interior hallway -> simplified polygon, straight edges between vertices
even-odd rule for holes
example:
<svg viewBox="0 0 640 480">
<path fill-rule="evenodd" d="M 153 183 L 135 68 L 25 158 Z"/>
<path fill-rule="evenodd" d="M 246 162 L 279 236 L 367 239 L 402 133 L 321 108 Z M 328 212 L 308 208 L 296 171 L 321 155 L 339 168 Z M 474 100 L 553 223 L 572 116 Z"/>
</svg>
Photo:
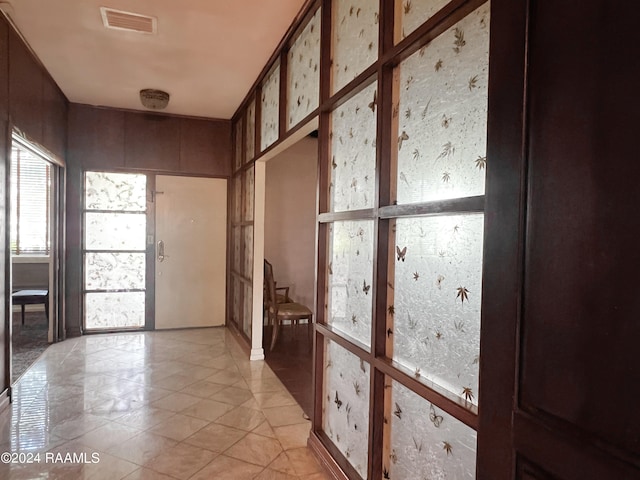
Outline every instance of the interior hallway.
<svg viewBox="0 0 640 480">
<path fill-rule="evenodd" d="M 328 479 L 306 445 L 310 424 L 303 416 L 302 410 L 264 361 L 250 362 L 230 331 L 224 328 L 82 336 L 52 345 L 13 388 L 14 403 L 0 418 L 0 452 L 41 452 L 41 463 L 14 465 L 0 464 L 0 479 L 30 478 L 178 479 Z M 99 464 L 45 464 L 44 452 L 81 453 L 99 453 Z"/>
</svg>

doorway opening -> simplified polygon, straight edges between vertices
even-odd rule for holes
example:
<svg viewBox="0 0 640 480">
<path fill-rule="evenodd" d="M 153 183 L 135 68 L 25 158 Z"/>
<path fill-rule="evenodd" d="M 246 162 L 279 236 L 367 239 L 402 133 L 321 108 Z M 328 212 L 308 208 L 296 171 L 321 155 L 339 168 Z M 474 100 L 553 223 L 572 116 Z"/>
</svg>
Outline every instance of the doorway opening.
<svg viewBox="0 0 640 480">
<path fill-rule="evenodd" d="M 264 258 L 272 264 L 273 275 L 279 294 L 286 295 L 286 299 L 314 310 L 315 282 L 316 190 L 317 176 L 318 141 L 316 135 L 312 134 L 305 137 L 266 163 L 264 249 Z M 263 340 L 266 362 L 300 405 L 307 415 L 311 416 L 313 407 L 312 380 L 313 349 L 308 331 L 311 327 L 304 318 L 297 323 L 283 319 L 277 339 L 272 349 L 272 327 L 266 317 Z"/>
<path fill-rule="evenodd" d="M 10 247 L 11 263 L 10 288 L 12 293 L 11 334 L 11 377 L 13 383 L 32 365 L 51 343 L 59 340 L 59 321 L 61 290 L 60 256 L 63 209 L 62 195 L 64 178 L 64 167 L 48 153 L 23 138 L 15 131 L 12 136 L 9 179 L 10 227 Z"/>
</svg>

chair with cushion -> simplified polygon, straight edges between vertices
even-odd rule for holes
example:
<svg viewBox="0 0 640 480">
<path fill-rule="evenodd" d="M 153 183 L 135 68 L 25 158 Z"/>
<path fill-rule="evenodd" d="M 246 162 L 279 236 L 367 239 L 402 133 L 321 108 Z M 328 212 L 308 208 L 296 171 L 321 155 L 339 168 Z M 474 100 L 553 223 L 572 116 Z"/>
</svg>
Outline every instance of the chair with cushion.
<svg viewBox="0 0 640 480">
<path fill-rule="evenodd" d="M 286 290 L 284 295 L 280 295 L 276 293 L 276 283 L 274 280 L 272 265 L 266 260 L 264 261 L 265 303 L 265 308 L 268 318 L 268 323 L 273 326 L 270 350 L 273 350 L 277 340 L 281 324 L 285 319 L 297 325 L 300 320 L 307 319 L 309 336 L 311 338 L 313 315 L 312 311 L 304 305 L 292 301 L 288 294 L 288 287 L 284 287 Z M 286 300 L 281 303 L 277 300 Z"/>
<path fill-rule="evenodd" d="M 49 313 L 49 294 L 48 290 L 19 290 L 12 293 L 12 304 L 21 306 L 21 322 L 23 326 L 25 322 L 25 305 L 44 304 L 45 314 L 48 321 Z"/>
</svg>

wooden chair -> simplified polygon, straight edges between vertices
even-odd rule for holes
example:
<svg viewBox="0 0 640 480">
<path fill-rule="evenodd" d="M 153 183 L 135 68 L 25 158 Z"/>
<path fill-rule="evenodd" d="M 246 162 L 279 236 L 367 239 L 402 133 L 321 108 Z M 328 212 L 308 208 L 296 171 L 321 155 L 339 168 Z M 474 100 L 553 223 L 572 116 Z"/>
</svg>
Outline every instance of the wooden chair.
<svg viewBox="0 0 640 480">
<path fill-rule="evenodd" d="M 273 350 L 277 340 L 280 326 L 283 320 L 288 320 L 292 323 L 298 324 L 300 320 L 307 319 L 309 337 L 311 338 L 313 315 L 312 311 L 304 305 L 294 302 L 289 298 L 288 291 L 288 287 L 281 287 L 286 290 L 285 295 L 279 298 L 287 301 L 278 303 L 278 295 L 276 292 L 276 283 L 273 276 L 273 266 L 265 259 L 264 264 L 265 300 L 265 308 L 268 317 L 268 321 L 273 327 L 270 351 Z"/>
</svg>

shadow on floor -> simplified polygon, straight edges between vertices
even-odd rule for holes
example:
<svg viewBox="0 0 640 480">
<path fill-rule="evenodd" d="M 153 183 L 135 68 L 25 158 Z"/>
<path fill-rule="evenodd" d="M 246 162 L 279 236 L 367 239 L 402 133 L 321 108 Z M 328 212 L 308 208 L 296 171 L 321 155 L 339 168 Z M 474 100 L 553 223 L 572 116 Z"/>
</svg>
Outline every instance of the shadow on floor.
<svg viewBox="0 0 640 480">
<path fill-rule="evenodd" d="M 265 327 L 264 333 L 265 345 L 264 344 L 266 362 L 309 417 L 311 417 L 313 406 L 312 377 L 312 346 L 308 336 L 307 325 L 294 326 L 286 325 L 281 328 L 278 341 L 273 351 L 269 351 L 271 336 L 271 327 Z"/>
<path fill-rule="evenodd" d="M 48 322 L 44 312 L 27 312 L 25 315 L 25 325 L 21 324 L 21 313 L 13 313 L 12 352 L 12 375 L 13 381 L 17 380 L 39 357 L 46 349 L 49 345 L 48 340 Z"/>
</svg>

